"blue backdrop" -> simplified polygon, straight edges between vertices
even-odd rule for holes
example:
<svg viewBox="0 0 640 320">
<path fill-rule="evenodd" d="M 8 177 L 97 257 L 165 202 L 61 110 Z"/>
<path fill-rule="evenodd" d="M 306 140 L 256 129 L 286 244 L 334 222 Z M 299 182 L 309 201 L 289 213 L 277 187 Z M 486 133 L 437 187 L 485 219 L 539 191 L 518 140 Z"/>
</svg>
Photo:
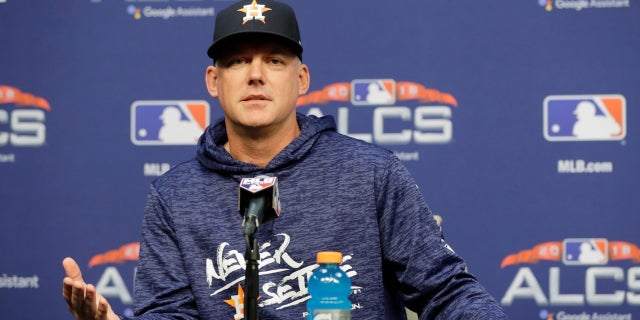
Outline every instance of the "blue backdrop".
<svg viewBox="0 0 640 320">
<path fill-rule="evenodd" d="M 634 0 L 353 1 L 288 1 L 298 13 L 305 51 L 304 62 L 310 66 L 312 81 L 310 93 L 299 100 L 300 113 L 334 115 L 340 131 L 395 151 L 416 178 L 433 211 L 442 217 L 445 237 L 513 319 L 640 319 L 640 143 L 638 139 L 640 88 L 640 3 Z M 222 115 L 218 103 L 205 92 L 204 75 L 215 13 L 229 4 L 228 0 L 92 0 L 70 1 L 0 0 L 0 253 L 0 311 L 3 319 L 69 319 L 61 293 L 62 257 L 74 256 L 84 269 L 86 279 L 96 284 L 118 312 L 130 312 L 139 233 L 147 187 L 161 173 L 196 153 L 190 139 L 167 141 L 160 133 L 168 109 L 199 130 Z"/>
</svg>

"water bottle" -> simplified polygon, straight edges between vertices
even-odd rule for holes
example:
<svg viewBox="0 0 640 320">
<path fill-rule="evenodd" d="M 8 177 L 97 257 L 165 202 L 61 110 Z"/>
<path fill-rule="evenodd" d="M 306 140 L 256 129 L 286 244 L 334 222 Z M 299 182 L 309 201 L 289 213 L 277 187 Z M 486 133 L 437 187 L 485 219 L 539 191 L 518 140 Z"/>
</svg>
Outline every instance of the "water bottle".
<svg viewBox="0 0 640 320">
<path fill-rule="evenodd" d="M 351 320 L 351 301 L 348 299 L 351 292 L 351 281 L 347 275 L 339 266 L 342 261 L 342 254 L 338 252 L 325 251 L 317 253 L 317 262 L 320 266 L 314 270 L 308 282 L 308 290 L 311 297 L 307 302 L 308 320 Z"/>
</svg>

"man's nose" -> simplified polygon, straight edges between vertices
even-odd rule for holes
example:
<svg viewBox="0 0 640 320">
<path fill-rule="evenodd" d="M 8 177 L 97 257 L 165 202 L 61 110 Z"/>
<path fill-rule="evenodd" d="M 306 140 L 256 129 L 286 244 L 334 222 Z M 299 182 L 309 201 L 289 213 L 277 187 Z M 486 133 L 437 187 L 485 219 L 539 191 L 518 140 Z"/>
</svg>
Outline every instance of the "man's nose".
<svg viewBox="0 0 640 320">
<path fill-rule="evenodd" d="M 249 75 L 249 80 L 250 84 L 264 84 L 263 80 L 264 74 L 263 72 L 264 64 L 260 59 L 253 59 L 250 64 Z"/>
</svg>

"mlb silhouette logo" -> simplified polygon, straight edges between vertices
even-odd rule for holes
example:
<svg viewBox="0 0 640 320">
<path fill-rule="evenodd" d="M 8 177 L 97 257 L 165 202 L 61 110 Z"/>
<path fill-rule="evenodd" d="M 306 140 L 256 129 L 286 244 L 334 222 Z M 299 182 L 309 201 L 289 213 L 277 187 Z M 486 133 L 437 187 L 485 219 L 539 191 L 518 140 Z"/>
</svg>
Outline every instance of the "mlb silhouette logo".
<svg viewBox="0 0 640 320">
<path fill-rule="evenodd" d="M 584 238 L 580 239 L 565 239 L 563 242 L 563 262 L 567 265 L 602 265 L 608 263 L 608 243 L 607 239 L 597 238 Z"/>
<path fill-rule="evenodd" d="M 359 79 L 351 81 L 351 103 L 354 105 L 390 105 L 395 103 L 396 99 L 396 82 L 392 79 Z"/>
<path fill-rule="evenodd" d="M 243 178 L 240 184 L 240 188 L 244 189 L 253 193 L 260 191 L 273 186 L 277 183 L 277 177 L 261 176 L 262 177 L 248 178 Z"/>
<path fill-rule="evenodd" d="M 626 133 L 626 99 L 621 95 L 567 95 L 565 96 L 547 96 L 544 101 L 544 135 L 546 140 L 551 141 L 613 141 L 625 139 Z"/>
<path fill-rule="evenodd" d="M 135 101 L 131 107 L 131 140 L 134 145 L 195 145 L 203 132 L 210 122 L 210 105 L 205 101 Z"/>
</svg>

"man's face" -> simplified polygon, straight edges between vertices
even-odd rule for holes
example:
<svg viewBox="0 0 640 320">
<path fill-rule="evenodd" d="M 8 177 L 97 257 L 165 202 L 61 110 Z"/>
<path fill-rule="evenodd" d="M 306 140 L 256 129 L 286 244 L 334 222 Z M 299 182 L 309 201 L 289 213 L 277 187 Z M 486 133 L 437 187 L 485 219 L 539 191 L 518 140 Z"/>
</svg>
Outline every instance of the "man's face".
<svg viewBox="0 0 640 320">
<path fill-rule="evenodd" d="M 295 120 L 295 109 L 298 96 L 306 93 L 309 83 L 309 73 L 307 68 L 289 48 L 272 39 L 267 38 L 241 42 L 237 41 L 225 48 L 225 53 L 218 58 L 214 66 L 207 69 L 207 85 L 212 96 L 217 97 L 225 114 L 228 124 L 240 128 L 261 128 L 285 125 Z"/>
</svg>

